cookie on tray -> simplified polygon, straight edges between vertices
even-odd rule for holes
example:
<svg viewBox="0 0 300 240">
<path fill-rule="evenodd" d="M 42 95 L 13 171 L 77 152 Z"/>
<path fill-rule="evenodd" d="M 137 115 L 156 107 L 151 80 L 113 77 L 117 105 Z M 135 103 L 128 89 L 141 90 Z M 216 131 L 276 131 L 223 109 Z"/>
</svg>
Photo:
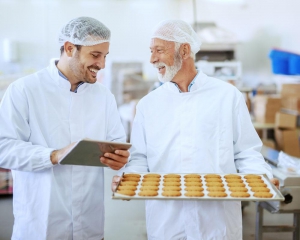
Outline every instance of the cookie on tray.
<svg viewBox="0 0 300 240">
<path fill-rule="evenodd" d="M 270 192 L 270 189 L 266 187 L 253 187 L 252 186 L 251 191 L 256 192 Z"/>
<path fill-rule="evenodd" d="M 210 197 L 227 197 L 227 194 L 224 192 L 209 192 L 208 195 Z"/>
<path fill-rule="evenodd" d="M 201 175 L 197 174 L 188 174 L 184 175 L 184 177 L 185 179 L 190 178 L 201 178 Z"/>
<path fill-rule="evenodd" d="M 181 196 L 181 192 L 179 191 L 163 191 L 162 194 L 162 196 L 167 197 L 177 197 Z"/>
<path fill-rule="evenodd" d="M 212 192 L 225 192 L 225 188 L 223 187 L 209 187 L 208 186 L 207 191 Z"/>
<path fill-rule="evenodd" d="M 138 188 L 136 186 L 132 186 L 129 185 L 125 186 L 118 186 L 118 190 L 132 190 L 134 191 Z"/>
<path fill-rule="evenodd" d="M 160 174 L 150 173 L 148 174 L 146 174 L 142 177 L 145 178 L 159 178 L 162 176 Z"/>
<path fill-rule="evenodd" d="M 139 196 L 146 197 L 153 197 L 158 195 L 158 192 L 153 190 L 142 190 L 144 191 L 140 191 L 138 194 Z"/>
<path fill-rule="evenodd" d="M 184 181 L 187 182 L 202 182 L 201 178 L 185 178 Z"/>
<path fill-rule="evenodd" d="M 121 181 L 120 184 L 120 186 L 137 186 L 138 184 L 138 182 L 134 181 Z"/>
<path fill-rule="evenodd" d="M 147 182 L 142 182 L 141 185 L 144 186 L 159 186 L 159 182 L 155 181 L 145 181 Z"/>
<path fill-rule="evenodd" d="M 139 182 L 140 179 L 135 177 L 127 177 L 122 179 L 123 182 L 128 181 L 134 181 Z"/>
<path fill-rule="evenodd" d="M 243 187 L 247 186 L 243 183 L 231 182 L 232 183 L 227 183 L 228 187 Z"/>
<path fill-rule="evenodd" d="M 165 173 L 164 178 L 180 178 L 182 177 L 178 174 L 166 174 Z"/>
<path fill-rule="evenodd" d="M 207 182 L 206 185 L 208 187 L 224 187 L 224 184 L 221 182 Z"/>
<path fill-rule="evenodd" d="M 132 173 L 127 173 L 126 175 L 126 172 L 123 176 L 123 178 L 132 177 L 139 178 L 140 180 L 141 175 L 140 174 Z"/>
<path fill-rule="evenodd" d="M 245 177 L 243 178 L 248 179 L 261 179 L 261 176 L 254 174 L 248 174 L 243 176 Z"/>
<path fill-rule="evenodd" d="M 135 191 L 131 190 L 117 190 L 117 193 L 129 196 L 134 196 L 135 195 Z"/>
<path fill-rule="evenodd" d="M 223 182 L 221 178 L 206 178 L 205 181 L 208 182 Z"/>
<path fill-rule="evenodd" d="M 261 179 L 254 178 L 250 178 L 245 180 L 247 181 L 245 182 L 250 183 L 255 183 L 253 182 L 259 183 L 263 183 L 265 182 Z"/>
<path fill-rule="evenodd" d="M 273 194 L 268 192 L 255 192 L 254 195 L 254 197 L 261 198 L 272 198 L 273 196 Z"/>
<path fill-rule="evenodd" d="M 228 174 L 224 175 L 224 177 L 226 180 L 229 179 L 241 179 L 241 176 L 234 174 Z"/>
<path fill-rule="evenodd" d="M 232 197 L 242 198 L 246 198 L 250 197 L 250 194 L 246 192 L 233 192 L 229 195 Z"/>
<path fill-rule="evenodd" d="M 204 195 L 205 194 L 201 191 L 189 191 L 184 194 L 186 197 L 203 197 Z"/>
<path fill-rule="evenodd" d="M 165 191 L 181 191 L 181 187 L 177 186 L 165 186 L 165 188 L 164 186 L 162 190 Z"/>
<path fill-rule="evenodd" d="M 191 186 L 195 186 L 202 187 L 203 185 L 203 183 L 201 182 L 186 182 L 183 184 L 187 187 Z"/>
<path fill-rule="evenodd" d="M 249 187 L 267 187 L 267 184 L 259 182 L 252 182 L 248 183 Z"/>
<path fill-rule="evenodd" d="M 205 179 L 210 178 L 220 178 L 222 177 L 218 174 L 206 174 L 204 177 Z"/>
<path fill-rule="evenodd" d="M 189 186 L 184 189 L 186 191 L 202 191 L 205 189 L 203 187 L 197 186 Z"/>
<path fill-rule="evenodd" d="M 179 182 L 165 182 L 164 181 L 163 186 L 181 186 L 181 183 Z"/>
<path fill-rule="evenodd" d="M 227 183 L 232 182 L 243 183 L 243 180 L 242 179 L 234 178 L 230 178 L 226 179 L 226 182 L 229 182 Z"/>
<path fill-rule="evenodd" d="M 143 178 L 142 182 L 152 182 L 150 181 L 155 182 L 159 182 L 160 180 L 160 178 L 154 177 L 153 178 L 151 177 L 147 178 Z"/>
<path fill-rule="evenodd" d="M 231 187 L 228 189 L 232 192 L 248 192 L 248 189 L 244 187 Z"/>
<path fill-rule="evenodd" d="M 142 186 L 140 189 L 140 191 L 150 190 L 157 191 L 159 190 L 159 187 L 157 186 Z"/>
<path fill-rule="evenodd" d="M 169 177 L 171 178 L 164 178 L 163 181 L 166 182 L 179 182 L 182 180 L 179 178 L 173 178 Z"/>
</svg>

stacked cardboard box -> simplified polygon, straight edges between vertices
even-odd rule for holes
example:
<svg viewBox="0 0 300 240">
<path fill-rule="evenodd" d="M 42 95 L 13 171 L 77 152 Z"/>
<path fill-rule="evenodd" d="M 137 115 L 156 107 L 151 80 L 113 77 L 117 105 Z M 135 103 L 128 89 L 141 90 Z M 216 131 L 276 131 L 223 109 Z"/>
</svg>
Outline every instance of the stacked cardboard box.
<svg viewBox="0 0 300 240">
<path fill-rule="evenodd" d="M 281 105 L 281 99 L 279 96 L 265 95 L 257 95 L 254 97 L 253 106 L 253 112 L 255 119 L 256 122 L 263 123 L 275 123 L 275 118 L 276 112 L 280 111 Z"/>
<path fill-rule="evenodd" d="M 278 150 L 280 150 L 292 156 L 299 157 L 300 157 L 299 136 L 299 130 L 295 127 L 297 127 L 297 115 L 283 113 L 281 112 L 277 112 L 276 114 L 275 131 L 275 137 L 277 145 Z"/>
<path fill-rule="evenodd" d="M 297 111 L 299 114 L 300 112 L 300 84 L 283 84 L 282 87 L 281 96 L 282 100 L 281 102 L 281 106 L 283 109 L 287 109 Z"/>
</svg>

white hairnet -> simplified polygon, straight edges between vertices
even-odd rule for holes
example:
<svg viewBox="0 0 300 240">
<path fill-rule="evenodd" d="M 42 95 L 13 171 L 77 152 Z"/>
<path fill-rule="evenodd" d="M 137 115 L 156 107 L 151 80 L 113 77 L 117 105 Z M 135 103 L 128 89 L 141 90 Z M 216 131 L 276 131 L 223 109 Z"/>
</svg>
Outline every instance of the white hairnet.
<svg viewBox="0 0 300 240">
<path fill-rule="evenodd" d="M 196 33 L 191 26 L 187 23 L 181 20 L 166 20 L 161 22 L 154 28 L 154 30 L 152 36 L 152 38 L 158 38 L 163 40 L 176 42 L 181 43 L 187 43 L 191 46 L 191 51 L 195 54 L 200 50 L 201 42 Z"/>
<path fill-rule="evenodd" d="M 66 41 L 70 42 L 76 45 L 91 46 L 105 42 L 110 42 L 110 30 L 103 24 L 99 21 L 93 18 L 87 17 L 80 17 L 72 20 L 65 25 L 61 30 L 59 37 L 59 43 L 61 47 Z"/>
</svg>

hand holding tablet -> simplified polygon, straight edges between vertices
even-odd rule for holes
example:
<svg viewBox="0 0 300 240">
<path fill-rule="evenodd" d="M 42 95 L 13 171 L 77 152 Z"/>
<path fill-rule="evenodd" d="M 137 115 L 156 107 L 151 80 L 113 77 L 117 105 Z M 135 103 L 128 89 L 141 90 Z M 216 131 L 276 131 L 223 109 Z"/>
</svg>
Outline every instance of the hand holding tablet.
<svg viewBox="0 0 300 240">
<path fill-rule="evenodd" d="M 127 161 L 129 154 L 128 150 L 131 146 L 131 143 L 127 143 L 104 141 L 100 141 L 88 139 L 83 139 L 78 142 L 63 158 L 60 162 L 61 165 L 71 165 L 94 166 L 106 167 L 108 166 L 116 170 L 120 169 Z M 106 152 L 107 156 L 103 156 Z"/>
</svg>

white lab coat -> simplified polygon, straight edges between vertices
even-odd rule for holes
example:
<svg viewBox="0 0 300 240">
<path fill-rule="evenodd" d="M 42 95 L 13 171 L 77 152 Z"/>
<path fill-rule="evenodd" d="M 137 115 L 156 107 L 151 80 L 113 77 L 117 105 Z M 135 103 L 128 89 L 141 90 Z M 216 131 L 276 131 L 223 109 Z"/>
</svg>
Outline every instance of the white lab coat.
<svg viewBox="0 0 300 240">
<path fill-rule="evenodd" d="M 183 173 L 236 173 L 237 169 L 242 173 L 266 173 L 270 179 L 272 175 L 271 169 L 260 154 L 261 142 L 251 122 L 249 114 L 243 95 L 233 86 L 220 80 L 209 77 L 200 71 L 190 92 L 180 93 L 175 84 L 169 82 L 164 84 L 140 100 L 138 104 L 131 137 L 132 148 L 130 161 L 123 170 L 127 172 L 136 171 L 140 172 Z M 192 240 L 229 240 L 242 239 L 242 229 L 241 206 L 239 201 L 215 201 L 147 200 L 146 205 L 146 218 L 148 239 L 163 240 L 181 240 L 185 239 Z"/>
<path fill-rule="evenodd" d="M 80 86 L 77 93 L 70 92 L 70 83 L 58 75 L 58 70 L 53 62 L 49 67 L 36 73 L 18 80 L 9 86 L 1 103 L 0 108 L 0 167 L 12 169 L 14 183 L 13 204 L 15 220 L 12 239 L 29 240 L 85 240 L 89 239 L 94 240 L 102 239 L 104 235 L 104 210 L 103 199 L 104 189 L 103 168 L 99 167 L 60 165 L 53 166 L 50 160 L 50 153 L 55 149 L 60 149 L 75 141 L 85 138 L 114 141 L 125 141 L 125 133 L 120 120 L 113 95 L 101 83 L 89 84 L 84 84 Z"/>
</svg>

